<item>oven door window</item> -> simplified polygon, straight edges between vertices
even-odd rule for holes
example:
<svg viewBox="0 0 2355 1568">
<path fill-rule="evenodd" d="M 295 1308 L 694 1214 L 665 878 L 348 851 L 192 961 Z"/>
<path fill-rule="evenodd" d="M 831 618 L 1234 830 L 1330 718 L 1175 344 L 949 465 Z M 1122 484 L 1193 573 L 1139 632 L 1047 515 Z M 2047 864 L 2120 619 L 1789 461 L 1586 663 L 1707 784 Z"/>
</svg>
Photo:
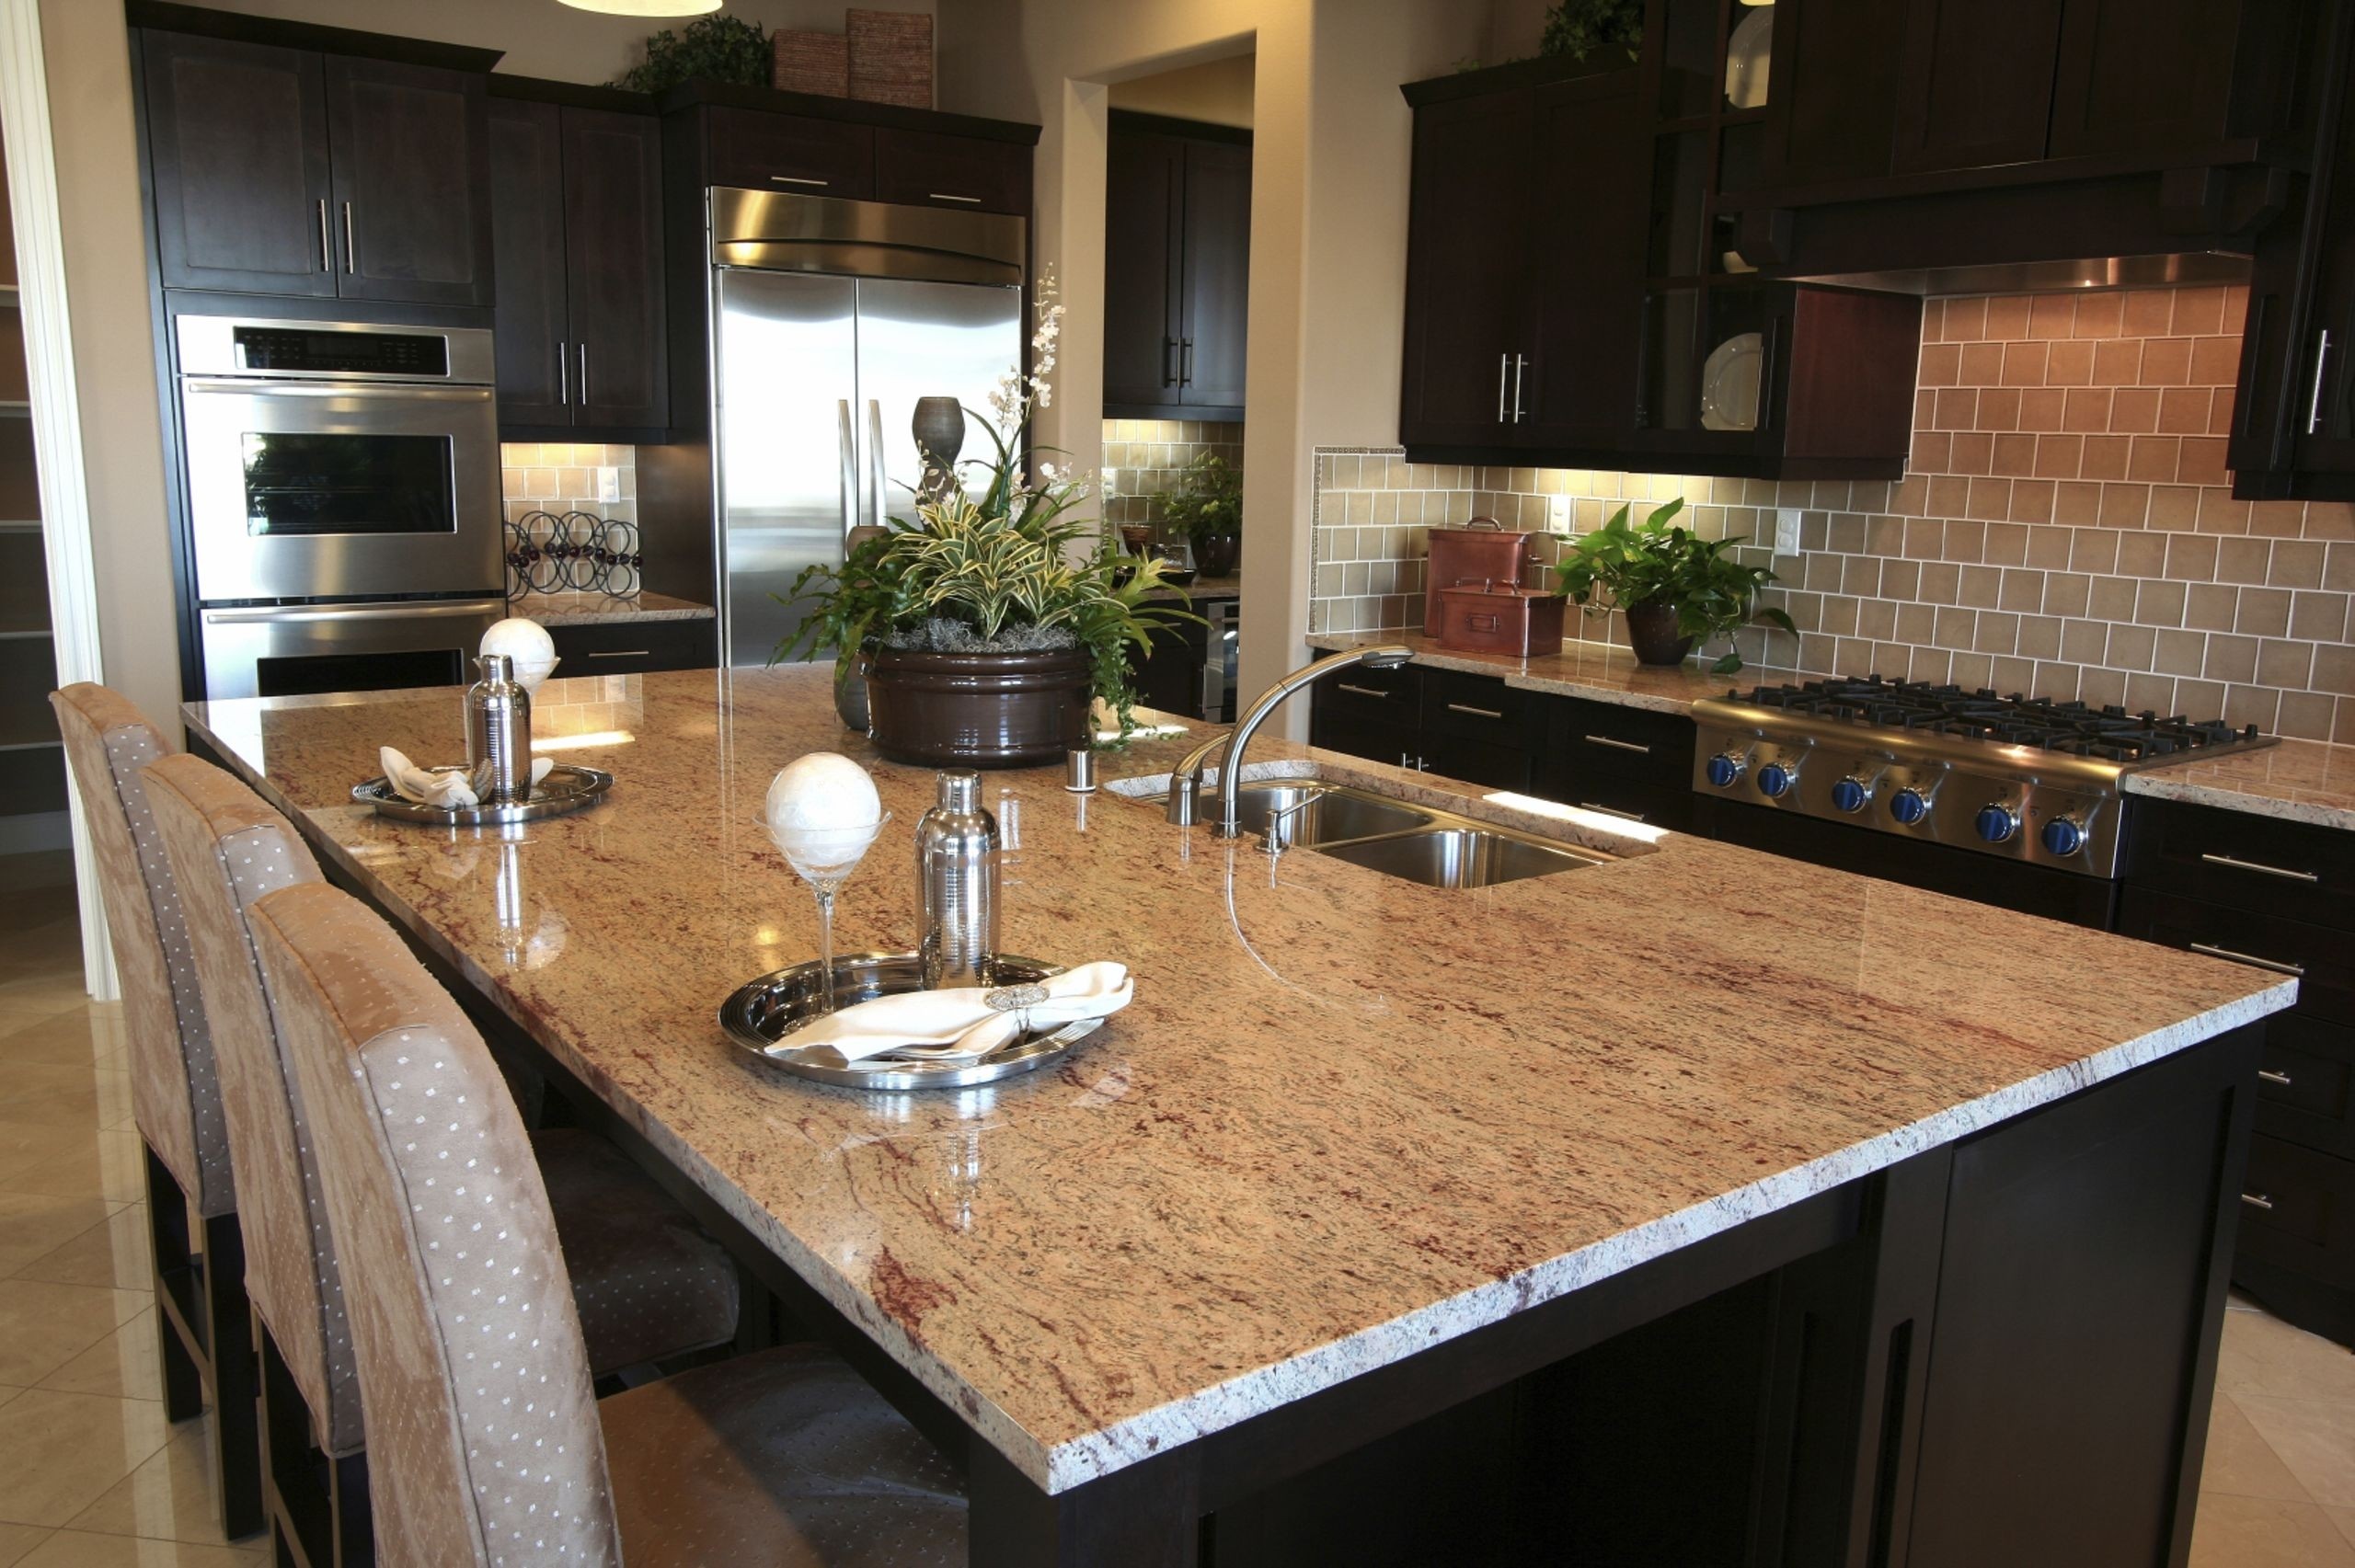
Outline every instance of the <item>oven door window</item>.
<svg viewBox="0 0 2355 1568">
<path fill-rule="evenodd" d="M 449 534 L 456 532 L 454 442 L 448 436 L 247 432 L 243 434 L 243 469 L 247 534 L 255 536 Z"/>
</svg>

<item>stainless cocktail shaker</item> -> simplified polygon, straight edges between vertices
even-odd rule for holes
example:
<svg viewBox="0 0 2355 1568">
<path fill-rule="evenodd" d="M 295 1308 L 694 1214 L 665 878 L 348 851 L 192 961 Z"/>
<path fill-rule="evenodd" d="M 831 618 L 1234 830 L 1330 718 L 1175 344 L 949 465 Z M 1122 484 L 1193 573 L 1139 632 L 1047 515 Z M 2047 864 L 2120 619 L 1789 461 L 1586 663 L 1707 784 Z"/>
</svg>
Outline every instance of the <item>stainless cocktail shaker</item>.
<svg viewBox="0 0 2355 1568">
<path fill-rule="evenodd" d="M 530 694 L 514 680 L 511 657 L 493 653 L 477 659 L 483 676 L 465 692 L 465 706 L 469 780 L 481 804 L 491 807 L 529 801 L 532 779 Z"/>
<path fill-rule="evenodd" d="M 937 802 L 917 823 L 914 837 L 921 909 L 919 952 L 925 989 L 989 985 L 987 968 L 997 944 L 996 897 L 998 887 L 1000 835 L 994 817 L 979 804 L 980 775 L 972 772 L 939 773 Z"/>
</svg>

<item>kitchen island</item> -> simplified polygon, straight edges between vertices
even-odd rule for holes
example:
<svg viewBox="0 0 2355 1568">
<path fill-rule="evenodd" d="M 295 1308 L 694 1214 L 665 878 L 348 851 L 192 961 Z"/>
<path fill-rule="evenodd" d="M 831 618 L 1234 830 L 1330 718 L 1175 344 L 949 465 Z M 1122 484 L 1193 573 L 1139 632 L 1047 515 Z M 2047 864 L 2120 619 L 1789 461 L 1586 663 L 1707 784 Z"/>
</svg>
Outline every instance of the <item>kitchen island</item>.
<svg viewBox="0 0 2355 1568">
<path fill-rule="evenodd" d="M 892 1097 L 817 1087 L 749 1060 L 718 1034 L 714 1009 L 741 982 L 814 952 L 812 902 L 753 822 L 771 774 L 802 751 L 838 749 L 869 762 L 894 822 L 840 898 L 839 950 L 909 947 L 916 928 L 906 849 L 932 777 L 881 762 L 833 720 L 824 668 L 645 675 L 565 753 L 622 781 L 601 807 L 502 835 L 420 830 L 349 804 L 382 744 L 438 760 L 456 748 L 455 692 L 194 704 L 190 736 L 297 818 L 333 875 L 396 919 L 508 1054 L 543 1070 L 575 1115 L 618 1130 L 786 1299 L 967 1469 L 974 1564 L 1567 1561 L 1592 1562 L 2180 1562 L 2187 1547 L 2253 1087 L 2255 1022 L 2294 998 L 2283 979 L 1717 844 L 1453 790 L 1442 780 L 1263 740 L 1253 757 L 1545 830 L 1617 857 L 1582 869 L 1472 891 L 1427 888 L 1306 850 L 1280 857 L 1168 825 L 1152 802 L 1065 794 L 1058 769 L 984 779 L 1006 836 L 1004 947 L 1062 964 L 1116 957 L 1136 973 L 1136 1003 L 1051 1071 L 960 1094 Z M 1107 770 L 1148 779 L 1200 736 L 1158 737 Z"/>
</svg>

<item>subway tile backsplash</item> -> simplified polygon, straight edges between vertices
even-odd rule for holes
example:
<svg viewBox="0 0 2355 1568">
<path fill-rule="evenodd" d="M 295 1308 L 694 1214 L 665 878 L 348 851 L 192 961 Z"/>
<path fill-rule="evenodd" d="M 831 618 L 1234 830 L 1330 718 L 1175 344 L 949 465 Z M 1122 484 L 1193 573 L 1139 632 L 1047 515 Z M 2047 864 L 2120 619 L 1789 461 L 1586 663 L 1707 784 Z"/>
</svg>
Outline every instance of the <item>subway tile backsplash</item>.
<svg viewBox="0 0 2355 1568">
<path fill-rule="evenodd" d="M 512 525 L 537 512 L 558 518 L 571 511 L 584 511 L 603 519 L 637 523 L 636 447 L 622 444 L 511 442 L 501 444 L 503 520 Z M 546 521 L 534 522 L 534 535 L 544 542 L 553 531 Z M 545 561 L 535 569 L 546 575 L 557 569 Z M 603 499 L 608 485 L 616 499 Z M 634 585 L 625 596 L 636 597 Z"/>
<path fill-rule="evenodd" d="M 1238 422 L 1108 418 L 1103 421 L 1103 465 L 1108 475 L 1102 514 L 1107 524 L 1145 523 L 1159 529 L 1164 521 L 1163 498 L 1178 487 L 1186 466 L 1205 452 L 1215 453 L 1240 474 L 1243 461 L 1244 425 Z"/>
<path fill-rule="evenodd" d="M 2234 501 L 2224 464 L 2246 290 L 2193 288 L 1945 299 L 1927 303 L 1912 460 L 1901 483 L 1783 482 L 1409 464 L 1396 449 L 1318 449 L 1315 478 L 1311 630 L 1371 632 L 1419 626 L 1428 527 L 1489 514 L 1508 527 L 1545 533 L 1538 553 L 1549 567 L 1564 535 L 1597 527 L 1617 505 L 1685 498 L 1687 523 L 1707 537 L 1745 536 L 1744 557 L 1771 565 L 1782 580 L 1772 595 L 1800 628 L 1798 636 L 1751 627 L 1737 639 L 1748 660 L 1824 672 L 1896 675 L 2257 724 L 2286 735 L 2355 743 L 2355 648 L 2349 648 L 2350 600 L 2355 600 L 2355 509 L 2335 503 Z M 1568 635 L 1625 645 L 1616 620 L 1571 613 Z M 1800 551 L 1782 556 L 1770 550 L 1779 509 L 1798 513 Z"/>
</svg>

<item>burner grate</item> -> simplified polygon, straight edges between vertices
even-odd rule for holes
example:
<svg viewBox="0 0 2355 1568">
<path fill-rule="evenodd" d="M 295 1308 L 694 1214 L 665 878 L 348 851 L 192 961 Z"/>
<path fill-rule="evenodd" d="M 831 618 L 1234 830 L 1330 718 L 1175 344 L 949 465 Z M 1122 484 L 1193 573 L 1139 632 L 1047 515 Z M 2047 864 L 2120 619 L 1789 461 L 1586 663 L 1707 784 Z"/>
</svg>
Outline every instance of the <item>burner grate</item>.
<svg viewBox="0 0 2355 1568">
<path fill-rule="evenodd" d="M 2026 747 L 2120 762 L 2147 761 L 2226 747 L 2257 744 L 2263 738 L 2254 724 L 2239 730 L 2221 721 L 2195 721 L 2182 715 L 2162 717 L 2154 711 L 2132 713 L 2122 707 L 2040 698 L 1875 676 L 1811 681 L 1728 692 L 1729 700 L 1794 713 Z"/>
</svg>

